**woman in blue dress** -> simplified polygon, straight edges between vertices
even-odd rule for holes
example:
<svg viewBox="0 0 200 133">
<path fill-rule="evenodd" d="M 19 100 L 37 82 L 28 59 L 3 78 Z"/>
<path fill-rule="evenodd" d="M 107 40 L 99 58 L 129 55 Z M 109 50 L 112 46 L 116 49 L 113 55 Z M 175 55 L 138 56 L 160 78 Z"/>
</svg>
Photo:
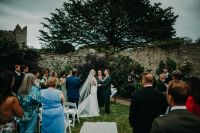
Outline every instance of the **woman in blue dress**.
<svg viewBox="0 0 200 133">
<path fill-rule="evenodd" d="M 64 121 L 64 113 L 62 103 L 63 102 L 65 101 L 64 96 L 60 90 L 56 89 L 57 83 L 57 79 L 53 77 L 50 77 L 48 81 L 47 80 L 47 85 L 50 86 L 46 89 L 41 90 L 42 104 L 43 108 L 42 113 L 42 133 L 64 133 L 65 128 Z"/>
</svg>

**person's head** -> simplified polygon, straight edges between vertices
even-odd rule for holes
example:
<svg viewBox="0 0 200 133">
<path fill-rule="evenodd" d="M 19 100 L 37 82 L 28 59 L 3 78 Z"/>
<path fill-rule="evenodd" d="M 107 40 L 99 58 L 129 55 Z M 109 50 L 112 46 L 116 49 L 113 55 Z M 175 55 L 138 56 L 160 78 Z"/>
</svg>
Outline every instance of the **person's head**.
<svg viewBox="0 0 200 133">
<path fill-rule="evenodd" d="M 11 86 L 12 88 L 14 78 L 11 72 L 9 71 L 2 71 L 4 72 L 0 72 L 0 87 L 1 85 L 0 90 L 0 104 L 4 102 L 5 101 L 7 97 L 12 95 L 11 90 Z"/>
<path fill-rule="evenodd" d="M 21 72 L 26 73 L 28 73 L 29 69 L 28 66 L 24 65 L 22 65 L 21 68 Z"/>
<path fill-rule="evenodd" d="M 173 80 L 181 80 L 182 76 L 182 75 L 181 71 L 177 70 L 175 70 L 172 72 L 172 76 Z"/>
<path fill-rule="evenodd" d="M 95 74 L 96 76 L 96 71 L 93 69 L 92 68 L 90 72 L 94 78 Z"/>
<path fill-rule="evenodd" d="M 47 86 L 49 87 L 56 88 L 57 86 L 57 79 L 54 77 L 50 77 L 47 81 Z"/>
<path fill-rule="evenodd" d="M 145 72 L 142 77 L 142 82 L 143 86 L 148 85 L 152 85 L 154 80 L 153 75 L 151 73 L 147 73 Z"/>
<path fill-rule="evenodd" d="M 32 72 L 35 76 L 35 78 L 38 78 L 40 75 L 40 71 L 36 69 L 34 70 L 32 70 Z"/>
<path fill-rule="evenodd" d="M 19 95 L 27 95 L 30 91 L 35 82 L 35 78 L 34 74 L 30 73 L 29 73 L 25 75 L 21 85 L 19 89 L 19 93 L 18 91 Z"/>
<path fill-rule="evenodd" d="M 194 99 L 196 103 L 200 105 L 200 79 L 196 77 L 193 77 L 189 78 L 187 82 L 190 89 L 190 94 Z"/>
<path fill-rule="evenodd" d="M 166 80 L 165 79 L 165 75 L 164 74 L 160 74 L 159 76 L 159 80 L 162 81 Z"/>
<path fill-rule="evenodd" d="M 145 72 L 147 73 L 151 73 L 151 69 L 147 69 Z"/>
<path fill-rule="evenodd" d="M 98 76 L 102 76 L 102 71 L 100 70 L 98 70 Z"/>
<path fill-rule="evenodd" d="M 20 65 L 16 64 L 15 66 L 15 70 L 16 72 L 20 72 Z"/>
<path fill-rule="evenodd" d="M 105 69 L 104 71 L 104 75 L 107 76 L 111 73 L 110 72 L 109 69 Z"/>
<path fill-rule="evenodd" d="M 51 76 L 57 78 L 57 73 L 56 72 L 52 72 Z"/>
<path fill-rule="evenodd" d="M 72 71 L 72 75 L 75 76 L 77 76 L 78 72 L 78 70 L 77 69 L 73 69 Z"/>
<path fill-rule="evenodd" d="M 67 77 L 66 76 L 66 72 L 61 72 L 61 75 L 59 75 L 63 78 Z"/>
<path fill-rule="evenodd" d="M 164 74 L 165 72 L 165 74 L 169 72 L 169 68 L 168 67 L 164 67 L 163 72 Z"/>
<path fill-rule="evenodd" d="M 189 93 L 189 89 L 187 84 L 184 82 L 180 80 L 172 80 L 171 82 L 170 80 L 169 86 L 168 86 L 166 94 L 167 94 L 167 100 L 169 105 L 173 107 L 174 106 L 181 105 L 185 105 L 185 103 L 187 99 Z"/>
</svg>

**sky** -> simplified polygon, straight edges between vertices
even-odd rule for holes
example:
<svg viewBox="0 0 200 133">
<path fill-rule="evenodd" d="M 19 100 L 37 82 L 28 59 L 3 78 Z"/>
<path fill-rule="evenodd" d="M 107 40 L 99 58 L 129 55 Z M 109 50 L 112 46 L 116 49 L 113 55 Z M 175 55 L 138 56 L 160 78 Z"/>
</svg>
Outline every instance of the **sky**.
<svg viewBox="0 0 200 133">
<path fill-rule="evenodd" d="M 42 26 L 39 22 L 44 22 L 43 18 L 46 17 L 50 17 L 50 13 L 54 12 L 55 8 L 59 8 L 62 7 L 63 2 L 68 0 L 0 0 L 0 29 L 3 30 L 14 30 L 15 26 L 18 24 L 22 27 L 27 26 L 28 28 L 27 45 L 33 47 L 38 48 L 42 47 L 37 37 L 41 34 L 37 31 L 42 28 Z M 149 0 L 153 3 L 156 2 L 160 2 L 162 3 L 162 7 L 165 8 L 171 6 L 175 9 L 172 10 L 176 13 L 174 14 L 179 15 L 179 16 L 174 27 L 176 30 L 176 36 L 181 37 L 189 37 L 195 40 L 200 37 L 200 0 Z"/>
</svg>

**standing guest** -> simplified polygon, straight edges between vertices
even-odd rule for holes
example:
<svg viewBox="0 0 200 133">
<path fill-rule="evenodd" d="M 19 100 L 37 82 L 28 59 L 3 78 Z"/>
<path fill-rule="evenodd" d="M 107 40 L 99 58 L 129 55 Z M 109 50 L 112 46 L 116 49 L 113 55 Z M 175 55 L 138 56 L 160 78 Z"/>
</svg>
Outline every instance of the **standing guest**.
<svg viewBox="0 0 200 133">
<path fill-rule="evenodd" d="M 159 77 L 159 78 L 156 85 L 156 89 L 163 93 L 164 94 L 165 94 L 167 87 L 166 88 L 165 75 L 164 74 L 160 74 Z"/>
<path fill-rule="evenodd" d="M 200 133 L 200 118 L 193 114 L 187 111 L 185 104 L 186 101 L 188 96 L 188 87 L 186 83 L 180 80 L 174 80 L 169 83 L 169 86 L 167 90 L 167 100 L 170 106 L 172 107 L 170 112 L 166 115 L 161 117 L 156 118 L 153 122 L 151 130 L 151 133 Z"/>
<path fill-rule="evenodd" d="M 14 85 L 12 87 L 12 91 L 16 94 L 17 94 L 20 87 L 23 79 L 20 69 L 20 65 L 15 65 L 14 79 Z"/>
<path fill-rule="evenodd" d="M 57 80 L 57 84 L 58 86 L 59 85 L 58 82 L 58 76 L 56 72 L 52 72 L 51 76 L 49 77 L 52 77 L 56 79 Z M 59 87 L 57 86 L 59 88 L 60 86 Z"/>
<path fill-rule="evenodd" d="M 72 76 L 68 77 L 66 80 L 66 86 L 68 90 L 67 89 L 67 94 L 68 100 L 69 102 L 76 103 L 77 107 L 78 107 L 79 98 L 80 96 L 79 91 L 81 84 L 80 79 L 81 78 L 77 77 L 78 71 L 77 69 L 73 69 L 72 72 Z"/>
<path fill-rule="evenodd" d="M 65 74 L 67 75 L 67 78 L 71 76 L 72 76 L 72 70 L 70 70 L 69 73 Z"/>
<path fill-rule="evenodd" d="M 130 97 L 132 95 L 135 90 L 135 86 L 137 83 L 137 75 L 136 75 L 134 70 L 133 69 L 130 73 L 130 75 L 128 77 L 128 82 L 129 86 L 128 86 L 130 93 Z"/>
<path fill-rule="evenodd" d="M 18 98 L 23 109 L 24 113 L 24 115 L 22 119 L 21 118 L 19 123 L 20 129 L 20 133 L 34 133 L 36 127 L 37 117 L 37 112 L 39 104 L 41 104 L 41 97 L 39 89 L 34 85 L 35 81 L 35 77 L 33 74 L 29 73 L 27 74 L 26 74 L 24 78 L 21 86 L 18 93 Z"/>
<path fill-rule="evenodd" d="M 40 83 L 41 89 L 46 89 L 47 87 L 47 81 L 49 73 L 48 69 L 47 71 L 46 69 L 43 73 L 43 75 L 41 79 L 40 78 Z"/>
<path fill-rule="evenodd" d="M 164 113 L 167 107 L 165 104 L 165 98 L 163 94 L 153 88 L 153 75 L 150 73 L 144 73 L 142 80 L 143 89 L 133 94 L 131 101 L 129 117 L 129 122 L 131 126 L 132 126 L 134 130 L 132 131 L 135 133 L 149 133 L 150 131 L 153 120 L 155 118 Z"/>
<path fill-rule="evenodd" d="M 61 103 L 64 103 L 65 101 L 64 96 L 60 90 L 56 89 L 57 83 L 57 82 L 56 78 L 52 77 L 50 77 L 47 82 L 47 85 L 50 86 L 46 89 L 41 90 L 42 104 L 43 108 L 42 115 L 42 128 L 41 132 L 44 133 L 64 133 L 65 128 L 64 127 L 64 114 L 63 107 Z"/>
<path fill-rule="evenodd" d="M 21 118 L 23 115 L 23 111 L 16 96 L 13 96 L 12 91 L 11 93 L 11 88 L 14 79 L 12 74 L 10 73 L 12 72 L 5 71 L 0 73 L 0 87 L 1 85 L 0 92 L 0 133 L 15 133 L 17 130 L 15 124 L 16 126 L 16 123 L 14 119 L 15 116 Z"/>
<path fill-rule="evenodd" d="M 35 81 L 34 85 L 38 87 L 39 89 L 40 87 L 40 80 L 39 82 L 40 71 L 36 69 L 31 72 L 33 73 L 35 77 Z"/>
<path fill-rule="evenodd" d="M 23 81 L 23 79 L 26 73 L 27 74 L 29 71 L 29 67 L 25 65 L 21 65 L 23 66 L 20 66 L 20 68 L 22 79 Z"/>
<path fill-rule="evenodd" d="M 190 88 L 190 94 L 186 102 L 186 106 L 189 112 L 190 112 L 200 117 L 200 79 L 196 77 L 192 77 L 188 79 L 188 84 Z"/>
<path fill-rule="evenodd" d="M 153 87 L 156 88 L 156 79 L 154 75 L 153 78 Z M 147 69 L 146 72 L 147 73 L 151 73 L 152 70 L 151 69 Z"/>
<path fill-rule="evenodd" d="M 167 85 L 172 79 L 172 77 L 170 73 L 169 72 L 169 67 L 166 66 L 165 68 L 164 66 L 163 73 L 165 77 L 165 81 Z"/>
<path fill-rule="evenodd" d="M 102 86 L 98 86 L 97 89 L 97 98 L 99 107 L 103 107 L 104 105 L 104 100 Z M 97 82 L 97 84 L 103 84 L 104 78 L 102 75 L 102 71 L 100 70 L 98 70 L 98 74 L 96 78 Z"/>
<path fill-rule="evenodd" d="M 182 75 L 181 71 L 177 70 L 174 70 L 172 73 L 172 80 L 181 80 L 182 79 Z"/>
<path fill-rule="evenodd" d="M 61 74 L 61 78 L 60 78 L 58 83 L 60 86 L 62 92 L 64 96 L 66 101 L 67 101 L 67 95 L 66 82 L 66 76 L 65 72 L 62 72 Z"/>
<path fill-rule="evenodd" d="M 105 108 L 105 112 L 106 114 L 110 114 L 110 100 L 111 90 L 111 86 L 112 80 L 110 76 L 110 72 L 107 68 L 104 72 L 105 78 L 103 84 L 99 86 L 102 86 L 104 100 Z"/>
</svg>

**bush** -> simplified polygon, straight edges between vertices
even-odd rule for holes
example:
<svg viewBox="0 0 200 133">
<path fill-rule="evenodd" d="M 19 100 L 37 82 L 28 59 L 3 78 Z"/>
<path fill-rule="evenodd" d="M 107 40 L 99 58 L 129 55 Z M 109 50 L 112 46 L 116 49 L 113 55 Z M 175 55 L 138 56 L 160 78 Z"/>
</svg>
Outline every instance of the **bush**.
<svg viewBox="0 0 200 133">
<path fill-rule="evenodd" d="M 167 58 L 168 59 L 164 62 L 165 61 L 161 60 L 156 71 L 156 74 L 159 75 L 159 74 L 163 73 L 163 69 L 166 67 L 167 67 L 169 68 L 169 72 L 173 72 L 172 71 L 176 70 L 177 64 L 173 59 Z"/>
<path fill-rule="evenodd" d="M 86 77 L 87 79 L 88 74 L 91 69 L 100 70 L 98 69 L 103 70 L 107 68 L 111 71 L 111 76 L 113 85 L 118 89 L 118 94 L 121 96 L 125 97 L 129 97 L 130 95 L 130 91 L 126 88 L 128 88 L 128 83 L 127 78 L 131 70 L 134 69 L 136 73 L 136 74 L 141 75 L 141 74 L 144 70 L 144 68 L 139 64 L 128 57 L 119 55 L 117 56 L 108 56 L 110 55 L 103 57 L 105 56 L 101 57 L 96 55 L 88 55 L 86 58 L 86 63 L 83 65 L 77 66 L 77 67 L 80 71 L 82 81 L 85 81 Z"/>
</svg>

